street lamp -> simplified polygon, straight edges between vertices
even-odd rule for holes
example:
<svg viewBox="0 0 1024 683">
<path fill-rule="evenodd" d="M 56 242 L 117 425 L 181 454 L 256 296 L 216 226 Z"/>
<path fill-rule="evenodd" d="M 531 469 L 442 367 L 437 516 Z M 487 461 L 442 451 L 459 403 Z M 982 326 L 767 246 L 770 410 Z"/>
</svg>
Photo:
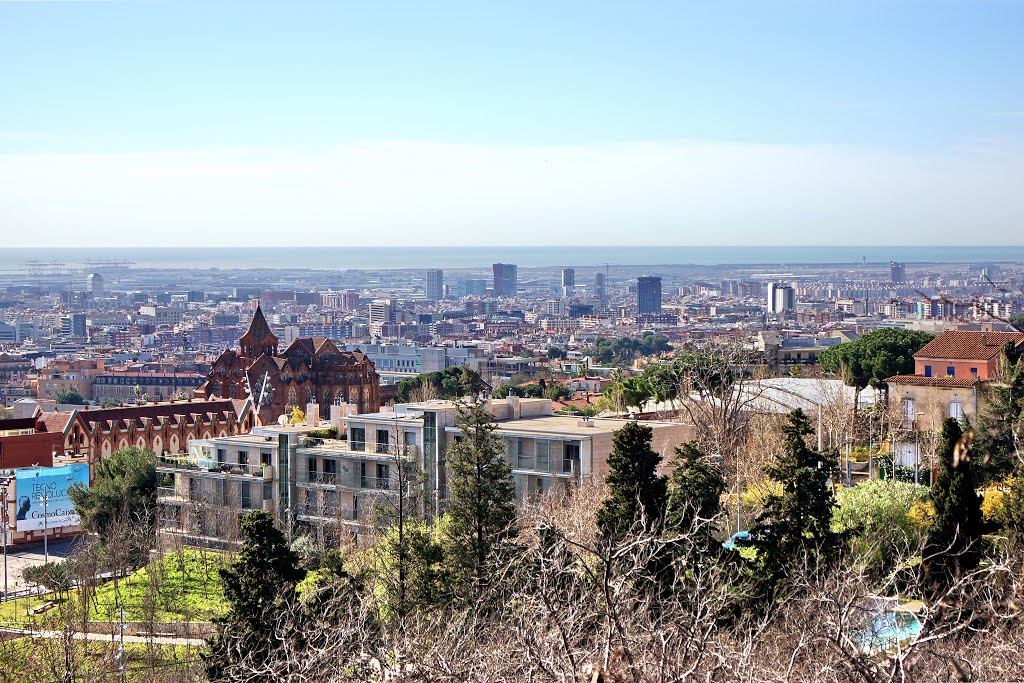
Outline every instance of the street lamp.
<svg viewBox="0 0 1024 683">
<path fill-rule="evenodd" d="M 8 487 L 12 478 L 8 477 L 0 480 L 0 497 L 2 497 L 3 514 L 2 518 L 3 538 L 4 581 L 4 598 L 8 593 L 8 563 L 7 554 L 9 524 L 8 497 Z"/>
</svg>

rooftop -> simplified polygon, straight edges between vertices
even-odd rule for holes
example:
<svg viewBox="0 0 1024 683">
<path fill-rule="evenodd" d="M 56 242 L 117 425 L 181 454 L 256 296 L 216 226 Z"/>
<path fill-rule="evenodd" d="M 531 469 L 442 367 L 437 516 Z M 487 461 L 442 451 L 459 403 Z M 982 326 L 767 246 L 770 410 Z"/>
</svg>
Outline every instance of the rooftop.
<svg viewBox="0 0 1024 683">
<path fill-rule="evenodd" d="M 989 361 L 999 354 L 1005 344 L 1012 341 L 1017 345 L 1024 343 L 1024 333 L 1008 332 L 990 332 L 955 330 L 941 333 L 916 353 L 913 357 L 921 359 L 978 360 Z"/>
</svg>

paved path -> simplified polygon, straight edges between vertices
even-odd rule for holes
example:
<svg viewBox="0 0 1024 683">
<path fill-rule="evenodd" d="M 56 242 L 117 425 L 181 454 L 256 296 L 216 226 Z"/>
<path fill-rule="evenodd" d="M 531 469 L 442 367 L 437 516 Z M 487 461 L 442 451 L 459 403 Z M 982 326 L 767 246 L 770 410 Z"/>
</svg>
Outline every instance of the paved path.
<svg viewBox="0 0 1024 683">
<path fill-rule="evenodd" d="M 152 643 L 161 645 L 190 646 L 195 647 L 205 645 L 206 640 L 197 638 L 190 638 L 155 636 L 151 638 L 142 636 L 136 636 L 124 635 L 124 643 Z M 65 636 L 63 632 L 50 630 L 42 631 L 36 631 L 24 629 L 0 628 L 0 632 L 21 636 L 51 639 L 61 639 Z M 96 633 L 75 633 L 74 638 L 79 639 L 110 642 L 112 638 L 110 634 Z M 119 639 L 115 637 L 113 641 L 117 642 Z"/>
<path fill-rule="evenodd" d="M 15 551 L 9 548 L 7 555 L 7 577 L 8 589 L 12 592 L 29 587 L 31 585 L 23 580 L 22 573 L 25 568 L 44 564 L 45 560 L 43 545 Z M 51 562 L 59 561 L 69 556 L 72 552 L 78 539 L 69 539 L 48 544 L 49 558 Z M 4 590 L 4 585 L 0 582 L 0 592 Z M 0 576 L 0 581 L 4 578 Z"/>
</svg>

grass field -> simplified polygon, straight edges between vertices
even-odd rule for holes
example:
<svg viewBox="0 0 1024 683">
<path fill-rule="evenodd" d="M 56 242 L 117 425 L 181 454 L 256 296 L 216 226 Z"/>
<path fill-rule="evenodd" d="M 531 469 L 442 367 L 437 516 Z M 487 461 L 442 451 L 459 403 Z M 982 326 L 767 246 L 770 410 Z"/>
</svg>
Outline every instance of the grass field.
<svg viewBox="0 0 1024 683">
<path fill-rule="evenodd" d="M 159 622 L 208 621 L 224 612 L 224 600 L 219 581 L 218 569 L 227 561 L 223 555 L 214 552 L 185 549 L 168 555 L 116 582 L 108 581 L 97 589 L 95 597 L 89 602 L 89 619 L 95 621 L 118 621 L 118 603 L 126 613 L 125 621 L 155 621 Z M 79 598 L 78 590 L 71 590 L 64 599 L 53 594 L 4 603 L 0 607 L 0 623 L 18 623 L 26 626 L 53 627 L 60 619 L 64 601 L 78 602 Z M 52 604 L 53 608 L 39 614 L 30 613 L 45 604 Z"/>
<path fill-rule="evenodd" d="M 118 663 L 114 656 L 118 649 L 115 643 L 100 641 L 76 641 L 67 649 L 62 641 L 55 639 L 43 639 L 27 637 L 0 643 L 0 682 L 29 681 L 33 683 L 64 683 L 69 663 L 73 681 L 119 681 Z M 125 666 L 126 680 L 130 683 L 155 682 L 167 680 L 184 680 L 176 677 L 184 673 L 189 680 L 188 671 L 197 672 L 202 665 L 201 656 L 202 648 L 185 646 L 155 645 L 125 643 Z"/>
</svg>

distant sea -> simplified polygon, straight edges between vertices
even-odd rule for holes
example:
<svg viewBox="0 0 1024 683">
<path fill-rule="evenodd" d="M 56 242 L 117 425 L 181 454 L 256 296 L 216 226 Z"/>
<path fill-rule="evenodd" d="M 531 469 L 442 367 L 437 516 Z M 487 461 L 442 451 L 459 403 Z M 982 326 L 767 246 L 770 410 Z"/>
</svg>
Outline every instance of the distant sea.
<svg viewBox="0 0 1024 683">
<path fill-rule="evenodd" d="M 484 268 L 495 262 L 514 263 L 522 267 L 629 265 L 793 265 L 816 264 L 857 265 L 864 259 L 869 263 L 887 263 L 892 260 L 921 263 L 1024 262 L 1024 246 L 735 246 L 622 246 L 408 247 L 273 247 L 211 248 L 198 246 L 175 248 L 0 248 L 0 272 L 22 271 L 28 261 L 61 262 L 69 269 L 86 268 L 88 261 L 125 260 L 134 262 L 134 268 L 177 269 L 248 269 L 252 268 L 337 270 L 346 269 Z"/>
</svg>

